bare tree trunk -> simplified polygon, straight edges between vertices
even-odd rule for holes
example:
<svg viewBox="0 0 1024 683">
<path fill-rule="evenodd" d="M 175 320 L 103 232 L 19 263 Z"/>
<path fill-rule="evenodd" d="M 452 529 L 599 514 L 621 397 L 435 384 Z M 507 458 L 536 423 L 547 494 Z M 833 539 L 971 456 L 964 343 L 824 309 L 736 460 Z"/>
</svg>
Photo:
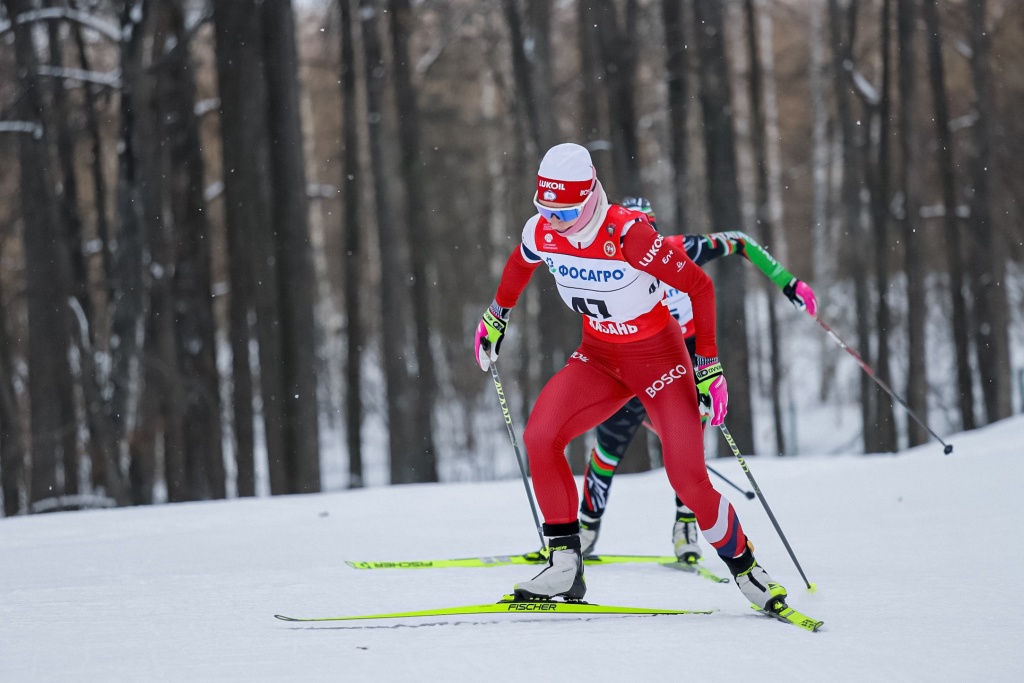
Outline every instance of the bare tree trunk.
<svg viewBox="0 0 1024 683">
<path fill-rule="evenodd" d="M 83 311 L 74 303 L 79 324 L 78 333 L 79 358 L 82 394 L 90 434 L 89 447 L 92 458 L 92 479 L 94 487 L 103 490 L 120 505 L 128 505 L 131 500 L 120 469 L 118 444 L 114 421 L 108 411 L 109 404 L 103 397 L 88 323 Z"/>
<path fill-rule="evenodd" d="M 134 13 L 135 4 L 126 0 L 121 8 L 121 31 L 127 38 L 121 45 L 120 65 L 123 81 L 120 98 L 120 121 L 118 145 L 117 210 L 118 215 L 117 258 L 114 268 L 115 279 L 109 284 L 114 290 L 112 324 L 111 414 L 115 422 L 115 431 L 121 445 L 127 432 L 136 426 L 136 405 L 139 393 L 141 357 L 148 283 L 143 279 L 143 224 L 141 183 L 142 173 L 137 159 L 139 148 L 136 141 L 138 122 L 136 111 L 143 103 L 141 88 L 142 65 L 141 60 L 142 29 L 149 5 L 142 4 L 138 13 Z"/>
<path fill-rule="evenodd" d="M 769 252 L 775 248 L 769 190 L 769 175 L 766 136 L 766 119 L 764 111 L 763 74 L 761 64 L 757 17 L 753 0 L 744 0 L 747 34 L 747 49 L 750 66 L 749 91 L 751 114 L 751 133 L 756 169 L 756 195 L 755 199 L 757 222 L 760 227 L 760 240 Z M 766 280 L 769 332 L 770 386 L 774 429 L 776 437 L 776 450 L 779 455 L 784 455 L 786 450 L 782 413 L 780 349 L 779 345 L 778 324 L 775 303 L 775 286 Z"/>
<path fill-rule="evenodd" d="M 666 72 L 670 146 L 670 151 L 675 177 L 673 184 L 675 195 L 675 233 L 686 233 L 688 214 L 686 196 L 689 174 L 688 132 L 687 125 L 689 106 L 689 97 L 687 86 L 687 55 L 684 26 L 683 4 L 677 0 L 662 0 L 661 5 L 667 53 Z"/>
<path fill-rule="evenodd" d="M 624 0 L 624 22 L 619 22 L 614 0 L 591 0 L 591 20 L 597 25 L 598 51 L 604 70 L 607 98 L 613 172 L 611 182 L 605 182 L 605 187 L 614 198 L 629 195 L 637 196 L 643 194 L 640 173 L 639 144 L 633 86 L 636 77 L 637 55 L 637 22 L 638 8 L 636 0 Z"/>
<path fill-rule="evenodd" d="M 131 501 L 120 468 L 118 438 L 115 419 L 110 412 L 110 402 L 103 397 L 103 378 L 95 360 L 95 349 L 100 336 L 97 317 L 93 312 L 92 294 L 78 201 L 78 187 L 75 166 L 75 145 L 69 119 L 63 79 L 57 79 L 54 94 L 55 114 L 58 119 L 58 156 L 62 170 L 64 191 L 61 205 L 72 263 L 73 292 L 77 305 L 75 312 L 78 321 L 79 373 L 88 435 L 87 446 L 91 460 L 91 480 L 94 488 L 104 491 L 123 506 Z M 113 267 L 109 245 L 109 231 L 106 203 L 106 186 L 102 165 L 102 141 L 100 137 L 95 98 L 91 88 L 83 87 L 87 129 L 92 143 L 92 167 L 97 235 L 101 243 L 104 300 L 110 305 L 113 297 L 112 271 Z M 56 22 L 49 22 L 51 61 L 54 65 L 63 64 L 59 26 Z M 90 70 L 80 25 L 72 24 L 69 28 L 78 49 L 78 58 L 83 70 Z"/>
<path fill-rule="evenodd" d="M 542 131 L 540 107 L 537 106 L 537 94 L 535 90 L 535 74 L 532 69 L 524 47 L 525 38 L 521 19 L 516 0 L 502 0 L 502 9 L 509 32 L 513 74 L 516 88 L 516 101 L 510 105 L 510 109 L 515 112 L 521 111 L 527 117 L 529 133 L 539 154 L 543 152 L 545 141 L 541 141 Z"/>
<path fill-rule="evenodd" d="M 78 197 L 78 180 L 75 164 L 76 153 L 74 132 L 71 128 L 70 114 L 64 79 L 55 76 L 51 81 L 52 105 L 50 113 L 56 135 L 56 148 L 60 180 L 58 202 L 60 215 L 65 233 L 71 269 L 70 274 L 71 292 L 81 306 L 91 331 L 93 321 L 93 308 L 90 296 L 89 280 L 86 259 L 83 249 L 83 228 Z M 50 65 L 56 67 L 64 67 L 63 45 L 58 21 L 47 22 Z M 53 6 L 52 0 L 47 0 L 47 5 Z"/>
<path fill-rule="evenodd" d="M 714 0 L 693 0 L 699 57 L 700 97 L 703 115 L 709 202 L 714 230 L 731 230 L 742 224 L 735 146 L 731 110 L 731 89 L 724 42 L 722 6 Z M 741 450 L 747 454 L 755 451 L 750 392 L 750 355 L 746 333 L 745 302 L 746 293 L 744 264 L 734 259 L 721 259 L 716 269 L 716 301 L 718 312 L 719 353 L 730 384 L 729 427 Z"/>
<path fill-rule="evenodd" d="M 216 361 L 215 323 L 212 303 L 211 242 L 210 226 L 206 218 L 204 193 L 205 176 L 197 117 L 194 67 L 191 62 L 183 7 L 178 2 L 167 4 L 176 45 L 168 54 L 164 66 L 168 76 L 163 91 L 168 161 L 170 165 L 168 189 L 174 232 L 176 262 L 173 283 L 178 364 L 184 391 L 184 443 L 191 499 L 218 499 L 227 496 L 222 441 L 220 379 Z"/>
<path fill-rule="evenodd" d="M 4 499 L 3 514 L 8 517 L 16 515 L 20 512 L 21 491 L 24 487 L 25 459 L 26 454 L 16 390 L 14 382 L 15 377 L 10 340 L 7 326 L 8 308 L 0 290 L 0 489 Z M 0 238 L 0 249 L 4 241 Z"/>
<path fill-rule="evenodd" d="M 599 175 L 603 175 L 603 171 L 611 165 L 605 160 L 607 145 L 597 146 L 593 144 L 602 140 L 603 136 L 601 116 L 602 107 L 600 95 L 604 86 L 600 74 L 599 58 L 596 32 L 589 8 L 584 8 L 581 4 L 577 4 L 577 27 L 580 58 L 580 127 L 584 144 L 590 151 Z"/>
<path fill-rule="evenodd" d="M 272 217 L 267 88 L 263 39 L 265 21 L 260 0 L 214 4 L 218 35 L 219 89 L 223 109 L 222 130 L 225 177 L 225 213 L 232 285 L 231 307 L 235 419 L 239 474 L 239 495 L 255 495 L 255 465 L 246 453 L 244 439 L 251 438 L 242 424 L 253 398 L 246 399 L 244 385 L 248 377 L 249 314 L 255 310 L 255 332 L 258 344 L 260 410 L 268 468 L 269 487 L 273 496 L 292 492 L 289 471 L 290 456 L 287 445 L 280 317 L 281 308 L 276 231 Z"/>
<path fill-rule="evenodd" d="M 313 272 L 310 249 L 308 207 L 299 91 L 298 66 L 293 8 L 290 0 L 263 0 L 270 141 L 272 216 L 277 236 L 280 300 L 279 320 L 282 349 L 284 427 L 291 493 L 318 492 L 320 487 L 316 333 L 313 312 Z"/>
<path fill-rule="evenodd" d="M 853 55 L 858 0 L 851 0 L 846 12 L 845 23 L 837 0 L 829 0 L 829 19 L 832 48 L 832 62 L 837 112 L 842 134 L 842 151 L 841 232 L 844 236 L 842 249 L 843 261 L 847 263 L 854 288 L 858 344 L 865 354 L 869 340 L 868 320 L 870 313 L 870 303 L 866 284 L 867 272 L 862 249 L 865 240 L 860 219 L 860 193 L 863 162 L 851 106 Z M 865 452 L 871 452 L 874 443 L 872 402 L 874 385 L 866 372 L 860 375 L 860 405 L 863 428 L 863 441 Z"/>
<path fill-rule="evenodd" d="M 833 213 L 830 200 L 834 185 L 834 174 L 830 172 L 835 162 L 834 145 L 835 133 L 830 131 L 827 95 L 831 71 L 825 55 L 826 31 L 823 6 L 819 3 L 812 3 L 810 7 L 810 72 L 809 83 L 812 117 L 812 166 L 813 188 L 812 211 L 813 239 L 813 275 L 815 279 L 815 287 L 827 292 L 834 281 L 836 269 L 834 246 L 838 241 L 835 236 Z M 823 335 L 820 340 L 821 373 L 818 394 L 822 402 L 827 399 L 835 374 L 835 369 L 838 357 L 830 340 Z"/>
<path fill-rule="evenodd" d="M 29 335 L 28 353 L 32 472 L 30 501 L 35 502 L 77 490 L 76 453 L 66 453 L 68 446 L 67 434 L 75 431 L 72 376 L 68 360 L 69 322 L 67 309 L 69 260 L 56 209 L 43 106 L 42 87 L 32 40 L 32 24 L 18 22 L 16 17 L 33 8 L 27 0 L 4 0 L 13 23 L 15 52 L 21 96 L 17 105 L 16 118 L 37 124 L 39 133 L 19 135 L 20 180 Z M 65 469 L 63 486 L 58 472 L 62 465 Z"/>
<path fill-rule="evenodd" d="M 404 224 L 411 265 L 410 292 L 415 334 L 415 357 L 418 371 L 413 380 L 416 394 L 413 409 L 414 423 L 405 426 L 416 434 L 416 449 L 408 453 L 409 459 L 399 473 L 401 479 L 392 483 L 437 482 L 437 457 L 433 434 L 433 411 L 437 393 L 437 381 L 431 344 L 430 311 L 432 285 L 427 276 L 433 250 L 421 176 L 419 111 L 416 102 L 416 91 L 412 83 L 408 49 L 412 26 L 412 18 L 408 0 L 389 0 L 390 26 L 394 64 L 393 76 L 398 117 L 398 135 L 401 148 L 401 171 L 406 190 Z M 415 244 L 424 245 L 414 249 Z"/>
<path fill-rule="evenodd" d="M 552 66 L 553 59 L 550 36 L 552 3 L 548 0 L 528 0 L 528 14 L 531 26 L 530 30 L 533 40 L 531 79 L 536 85 L 533 91 L 534 98 L 532 104 L 537 110 L 538 131 L 537 135 L 538 151 L 544 151 L 561 141 L 553 96 L 554 88 L 552 81 Z"/>
<path fill-rule="evenodd" d="M 386 165 L 388 157 L 385 147 L 384 98 L 387 75 L 380 36 L 380 0 L 359 0 L 367 82 L 368 131 L 373 194 L 378 228 L 378 243 L 381 261 L 380 302 L 383 323 L 381 341 L 387 400 L 391 481 L 396 484 L 404 480 L 400 471 L 409 459 L 409 453 L 419 447 L 418 437 L 407 426 L 413 422 L 413 397 L 408 378 L 407 350 L 412 336 L 408 298 L 405 294 L 403 284 L 388 274 L 408 271 L 404 236 L 391 216 L 394 195 Z"/>
<path fill-rule="evenodd" d="M 114 265 L 110 233 L 110 219 L 107 204 L 107 183 L 103 168 L 103 145 L 97 112 L 98 102 L 92 88 L 87 85 L 84 89 L 86 126 L 91 144 L 91 161 L 93 192 L 93 200 L 95 204 L 96 232 L 100 243 L 102 264 L 103 286 L 108 305 L 113 302 L 115 289 L 114 284 Z M 88 56 L 81 26 L 75 23 L 71 28 L 75 41 L 79 62 L 82 70 L 87 72 L 92 69 Z"/>
<path fill-rule="evenodd" d="M 363 326 L 360 285 L 363 280 L 361 236 L 367 223 L 361 215 L 359 199 L 362 177 L 358 154 L 359 123 L 357 118 L 356 85 L 356 67 L 354 43 L 357 27 L 351 16 L 350 0 L 339 0 L 341 33 L 340 83 L 343 112 L 342 118 L 343 140 L 342 194 L 343 208 L 341 229 L 344 243 L 343 259 L 347 343 L 345 413 L 349 464 L 349 488 L 363 487 L 362 426 L 363 417 L 361 367 L 366 334 Z"/>
<path fill-rule="evenodd" d="M 153 67 L 164 60 L 165 50 L 173 34 L 167 5 L 154 5 L 145 32 L 147 74 L 137 81 L 139 113 L 136 133 L 144 227 L 149 256 L 149 305 L 143 354 L 144 377 L 140 402 L 156 406 L 156 410 L 140 411 L 137 428 L 142 435 L 153 435 L 162 442 L 167 493 L 170 503 L 190 500 L 184 432 L 184 391 L 177 358 L 174 304 L 172 286 L 176 261 L 172 236 L 173 225 L 168 226 L 165 211 L 166 183 L 170 170 L 165 154 L 165 121 L 168 113 L 162 105 L 161 93 L 167 76 L 165 70 Z M 142 451 L 146 459 L 155 459 L 155 446 L 153 453 Z M 141 487 L 147 491 L 153 483 L 142 480 Z M 141 472 L 150 472 L 149 462 L 141 467 Z M 159 477 L 155 462 L 151 470 Z"/>
<path fill-rule="evenodd" d="M 957 207 L 954 166 L 942 51 L 941 38 L 935 0 L 923 0 L 923 14 L 927 29 L 928 43 L 929 77 L 933 101 L 933 119 L 935 123 L 939 174 L 941 179 L 944 211 L 943 221 L 950 294 L 952 301 L 952 332 L 955 350 L 957 374 L 958 400 L 963 430 L 975 429 L 974 403 L 969 355 L 968 322 L 965 295 L 960 229 L 956 211 Z"/>
<path fill-rule="evenodd" d="M 56 143 L 55 196 L 70 267 L 68 275 L 69 292 L 78 302 L 86 321 L 86 329 L 91 331 L 93 317 L 86 260 L 83 251 L 83 229 L 78 200 L 78 181 L 75 166 L 75 140 L 71 126 L 68 101 L 63 78 L 56 77 L 51 80 L 49 117 L 45 124 L 56 133 L 51 136 L 51 143 Z M 64 495 L 74 494 L 79 492 L 77 416 L 74 421 L 76 428 L 67 429 L 62 433 L 64 461 Z M 65 64 L 59 23 L 51 21 L 46 24 L 48 39 L 50 66 L 61 67 Z M 92 461 L 99 462 L 99 455 L 94 449 L 94 438 L 86 441 Z M 82 376 L 82 383 L 96 380 Z M 52 6 L 52 0 L 45 3 Z"/>
<path fill-rule="evenodd" d="M 971 204 L 972 248 L 976 290 L 975 301 L 977 336 L 975 346 L 980 374 L 987 422 L 991 423 L 1009 416 L 1012 409 L 1010 392 L 1011 368 L 1009 355 L 1008 308 L 1005 279 L 1006 269 L 1006 246 L 992 215 L 992 195 L 989 176 L 996 159 L 992 142 L 992 130 L 996 113 L 990 78 L 989 55 L 989 36 L 986 30 L 986 0 L 976 0 L 968 4 L 970 15 L 971 71 L 975 93 L 974 112 L 977 118 L 971 130 L 973 143 L 970 167 L 973 189 Z"/>
<path fill-rule="evenodd" d="M 902 233 L 904 248 L 904 269 L 907 282 L 908 346 L 907 403 L 913 411 L 927 422 L 926 325 L 927 300 L 925 288 L 922 249 L 925 240 L 919 216 L 921 197 L 921 177 L 920 148 L 916 135 L 915 123 L 918 119 L 915 40 L 916 4 L 914 0 L 898 0 L 899 81 L 900 103 L 899 124 L 902 164 L 902 186 L 904 210 Z M 928 441 L 928 432 L 915 421 L 908 419 L 908 444 L 912 447 Z"/>
<path fill-rule="evenodd" d="M 890 57 L 891 35 L 891 0 L 883 0 L 881 24 L 881 44 L 882 82 L 877 113 L 879 121 L 877 160 L 873 173 L 875 183 L 871 193 L 872 199 L 873 232 L 876 294 L 877 298 L 876 317 L 877 347 L 874 362 L 874 369 L 879 379 L 887 384 L 891 384 L 888 341 L 891 316 L 887 296 L 889 287 L 888 258 L 890 250 L 888 229 L 890 194 L 890 159 L 891 61 Z M 898 448 L 892 401 L 889 397 L 876 390 L 875 402 L 874 449 L 880 452 L 893 452 Z"/>
<path fill-rule="evenodd" d="M 228 275 L 230 283 L 229 314 L 229 333 L 232 352 L 232 409 L 237 475 L 236 483 L 238 496 L 255 496 L 253 381 L 249 346 L 251 341 L 250 314 L 253 309 L 253 252 L 248 234 L 269 235 L 266 201 L 266 171 L 265 146 L 261 143 L 266 129 L 265 120 L 261 115 L 266 109 L 260 42 L 262 31 L 256 0 L 213 4 L 217 48 L 217 65 L 223 163 L 225 225 L 228 250 Z M 266 429 L 268 454 L 271 455 L 273 429 Z M 278 438 L 273 456 L 280 458 L 280 442 Z"/>
</svg>

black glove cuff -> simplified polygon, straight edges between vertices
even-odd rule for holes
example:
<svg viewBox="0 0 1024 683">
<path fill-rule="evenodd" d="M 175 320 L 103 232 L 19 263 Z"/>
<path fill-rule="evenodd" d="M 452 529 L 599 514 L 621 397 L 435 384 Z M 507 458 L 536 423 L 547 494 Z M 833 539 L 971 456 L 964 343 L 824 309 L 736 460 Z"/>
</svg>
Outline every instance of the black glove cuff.
<svg viewBox="0 0 1024 683">
<path fill-rule="evenodd" d="M 788 284 L 784 286 L 782 290 L 784 295 L 791 301 L 795 302 L 799 299 L 797 295 L 795 290 L 796 286 L 799 282 L 798 278 L 794 277 Z"/>
</svg>

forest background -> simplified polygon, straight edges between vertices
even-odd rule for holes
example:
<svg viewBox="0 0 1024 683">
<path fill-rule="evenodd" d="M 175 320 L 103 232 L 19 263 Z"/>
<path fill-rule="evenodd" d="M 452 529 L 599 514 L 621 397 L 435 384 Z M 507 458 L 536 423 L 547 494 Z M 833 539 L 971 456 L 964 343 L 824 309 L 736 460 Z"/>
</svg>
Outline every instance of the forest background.
<svg viewBox="0 0 1024 683">
<path fill-rule="evenodd" d="M 515 474 L 492 386 L 473 364 L 471 334 L 528 217 L 537 162 L 549 145 L 571 140 L 588 146 L 610 197 L 650 197 L 663 233 L 744 230 L 817 290 L 824 320 L 939 434 L 986 425 L 1024 409 L 1023 299 L 1024 101 L 1024 4 L 1010 0 L 309 0 L 1 0 L 0 32 L 0 478 L 4 513 L 302 492 L 361 485 L 493 478 Z M 811 350 L 786 341 L 800 316 L 739 258 L 714 265 L 722 355 L 730 385 L 729 426 L 744 453 L 797 455 L 796 422 L 809 401 L 854 410 L 856 449 L 876 454 L 927 441 L 928 435 L 865 374 L 843 374 L 842 356 L 821 329 Z M 516 310 L 500 363 L 517 425 L 524 425 L 533 397 L 576 347 L 581 321 L 565 311 L 549 280 L 539 275 Z M 641 434 L 624 466 L 636 471 L 658 465 L 657 440 Z M 578 472 L 586 460 L 587 438 L 566 454 Z"/>
</svg>

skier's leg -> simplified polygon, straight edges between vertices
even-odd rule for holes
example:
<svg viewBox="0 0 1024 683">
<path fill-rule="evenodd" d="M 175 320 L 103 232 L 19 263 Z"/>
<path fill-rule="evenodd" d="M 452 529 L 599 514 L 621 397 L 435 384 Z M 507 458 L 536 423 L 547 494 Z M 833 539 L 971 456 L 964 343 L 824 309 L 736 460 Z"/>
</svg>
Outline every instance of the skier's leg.
<svg viewBox="0 0 1024 683">
<path fill-rule="evenodd" d="M 532 410 L 524 434 L 536 496 L 545 520 L 543 528 L 551 552 L 547 566 L 531 580 L 515 584 L 515 594 L 520 599 L 544 599 L 560 596 L 575 599 L 581 599 L 586 591 L 583 572 L 579 521 L 577 515 L 578 498 L 574 479 L 564 456 L 564 450 L 569 441 L 609 416 L 629 398 L 630 394 L 623 384 L 601 369 L 583 353 L 575 355 L 543 388 Z"/>
<path fill-rule="evenodd" d="M 699 561 L 702 555 L 699 544 L 698 528 L 694 512 L 675 494 L 675 506 L 674 523 L 672 529 L 672 540 L 675 553 L 681 562 L 693 563 Z M 696 336 L 692 334 L 684 339 L 685 345 L 691 360 L 691 366 L 696 363 Z M 702 414 L 701 419 L 702 429 L 706 428 L 707 416 Z"/>
<path fill-rule="evenodd" d="M 630 369 L 630 385 L 642 399 L 655 429 L 661 437 L 666 471 L 677 496 L 693 510 L 698 525 L 703 535 L 729 567 L 744 595 L 754 604 L 764 608 L 770 600 L 784 601 L 786 590 L 771 579 L 755 560 L 739 519 L 731 503 L 712 486 L 704 460 L 703 435 L 697 403 L 697 393 L 692 380 L 692 364 L 684 349 L 678 328 L 669 328 L 679 339 L 668 339 L 661 349 L 651 349 L 647 357 L 637 354 L 637 361 Z M 670 382 L 664 381 L 666 376 L 680 378 Z"/>
<path fill-rule="evenodd" d="M 564 449 L 572 439 L 590 429 L 612 414 L 631 397 L 631 392 L 619 381 L 603 370 L 593 360 L 583 361 L 573 356 L 565 366 L 548 381 L 535 402 L 524 432 L 524 441 L 528 455 L 538 502 L 545 521 L 545 526 L 577 525 L 578 495 L 570 468 L 564 456 Z"/>
</svg>

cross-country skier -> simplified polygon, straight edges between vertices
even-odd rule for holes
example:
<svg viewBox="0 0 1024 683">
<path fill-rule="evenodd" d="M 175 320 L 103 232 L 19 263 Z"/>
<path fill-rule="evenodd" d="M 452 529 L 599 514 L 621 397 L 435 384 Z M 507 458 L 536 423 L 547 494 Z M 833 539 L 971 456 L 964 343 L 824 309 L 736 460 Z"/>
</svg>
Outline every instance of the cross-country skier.
<svg viewBox="0 0 1024 683">
<path fill-rule="evenodd" d="M 646 412 L 640 399 L 636 396 L 596 428 L 597 443 L 591 454 L 585 474 L 580 512 L 581 550 L 584 556 L 592 555 L 599 535 L 601 520 L 607 505 L 613 476 L 635 434 L 646 418 Z M 812 288 L 785 269 L 760 245 L 744 233 L 739 231 L 698 235 L 668 236 L 664 240 L 672 246 L 682 248 L 696 265 L 702 266 L 721 256 L 739 254 L 753 263 L 776 285 L 795 306 L 814 317 L 817 312 L 817 302 Z M 695 513 L 677 498 L 675 521 L 672 532 L 674 550 L 679 561 L 694 564 L 701 558 Z M 696 366 L 695 333 L 690 300 L 686 293 L 671 288 L 664 303 L 681 328 L 692 360 Z M 654 226 L 655 218 L 650 202 L 643 198 L 626 197 L 620 204 L 624 207 L 643 211 Z"/>
<path fill-rule="evenodd" d="M 520 246 L 509 256 L 493 302 L 485 312 L 475 334 L 476 361 L 485 372 L 496 361 L 511 311 L 535 269 L 543 263 L 552 276 L 566 305 L 584 315 L 583 340 L 564 367 L 545 384 L 532 410 L 523 436 L 550 551 L 547 566 L 533 579 L 515 585 L 518 599 L 583 598 L 585 590 L 576 483 L 563 455 L 570 440 L 603 422 L 635 395 L 639 397 L 663 444 L 665 468 L 674 491 L 693 510 L 702 533 L 731 570 L 741 591 L 755 606 L 775 612 L 784 609 L 786 592 L 756 561 L 732 504 L 712 486 L 705 466 L 698 394 L 713 427 L 723 422 L 729 397 L 716 346 L 714 289 L 710 279 L 680 248 L 672 246 L 654 230 L 644 213 L 609 203 L 586 148 L 568 142 L 549 149 L 540 164 L 534 201 L 538 214 L 526 221 Z M 662 302 L 667 286 L 688 293 L 692 305 L 697 360 L 695 393 L 690 376 L 694 371 L 679 328 Z"/>
</svg>

